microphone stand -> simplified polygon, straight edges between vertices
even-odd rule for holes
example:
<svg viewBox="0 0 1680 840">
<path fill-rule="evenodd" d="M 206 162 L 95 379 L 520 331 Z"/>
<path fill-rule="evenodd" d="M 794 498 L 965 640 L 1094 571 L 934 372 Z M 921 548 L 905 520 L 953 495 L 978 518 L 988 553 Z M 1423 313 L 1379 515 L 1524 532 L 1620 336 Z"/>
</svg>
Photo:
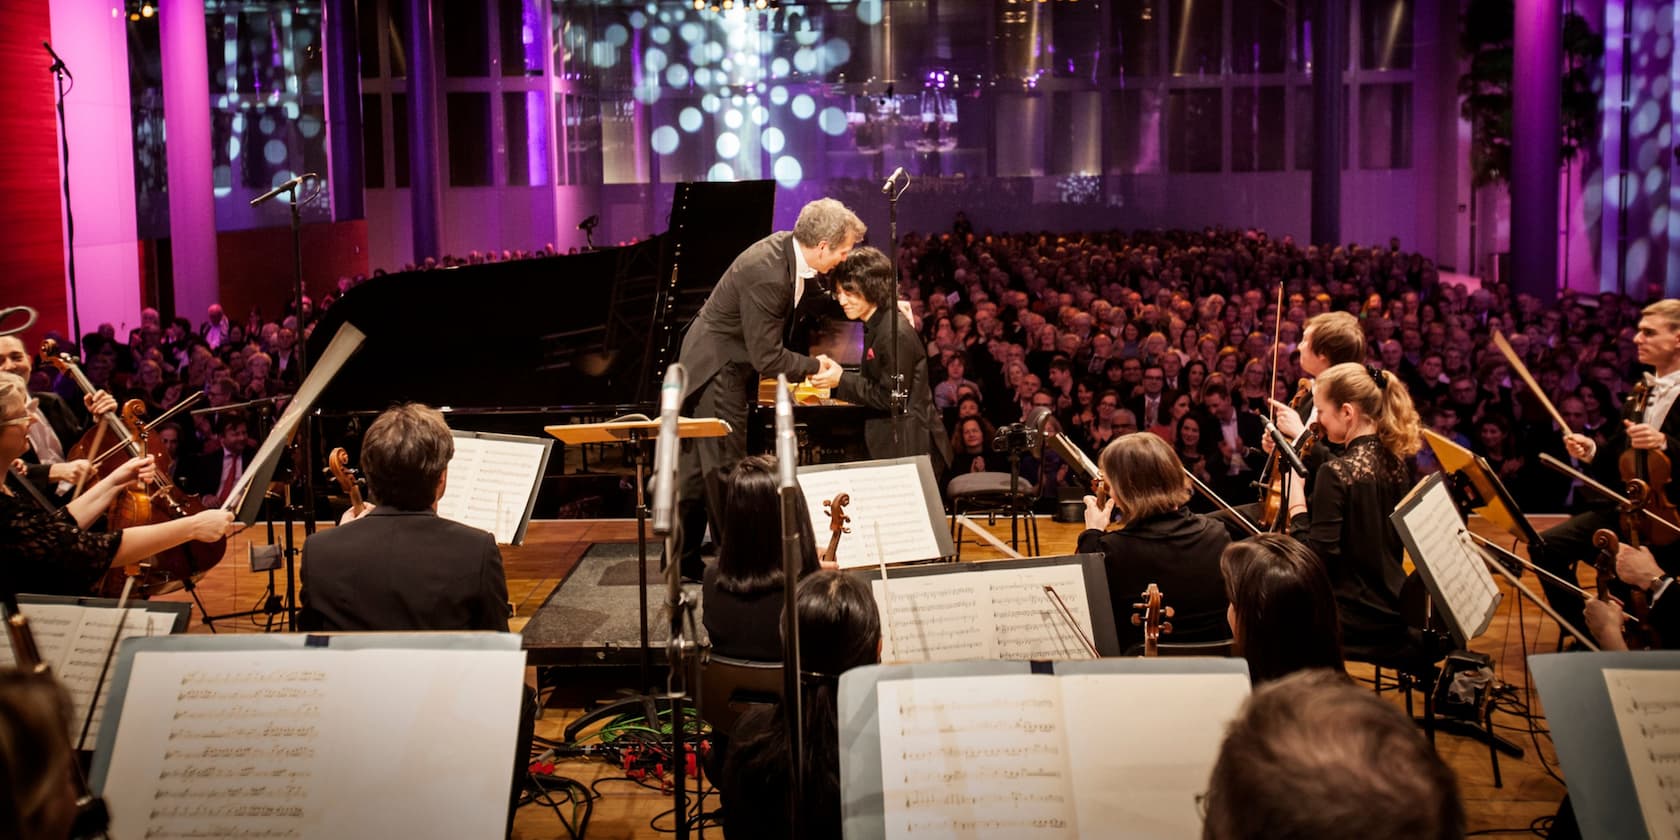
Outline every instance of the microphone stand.
<svg viewBox="0 0 1680 840">
<path fill-rule="evenodd" d="M 74 246 L 74 229 L 70 183 L 70 157 L 65 112 L 65 105 L 67 68 L 62 60 L 47 46 L 55 61 L 49 69 L 54 75 L 56 82 L 56 107 L 61 139 L 61 155 L 63 168 L 62 181 L 66 234 L 66 258 L 70 300 L 70 311 L 74 341 L 81 347 L 82 335 L 80 327 L 78 294 Z"/>
<path fill-rule="evenodd" d="M 802 559 L 799 518 L 807 513 L 799 508 L 797 482 L 791 479 L 794 467 L 788 449 L 795 449 L 794 445 L 784 446 L 783 434 L 791 436 L 792 428 L 778 428 L 778 472 L 782 476 L 779 489 L 784 600 L 782 628 L 783 644 L 783 708 L 790 754 L 788 815 L 789 837 L 800 837 L 800 809 L 804 782 L 802 770 L 803 744 L 803 699 L 801 691 L 801 663 L 796 591 Z M 778 426 L 791 426 L 791 402 L 786 375 L 777 375 Z"/>
<path fill-rule="evenodd" d="M 896 190 L 888 190 L 889 210 L 889 233 L 891 244 L 891 261 L 895 279 L 890 326 L 890 337 L 892 352 L 892 363 L 890 405 L 895 452 L 900 444 L 901 427 L 897 419 L 907 413 L 908 393 L 904 383 L 901 354 L 899 350 L 899 314 L 897 310 L 897 291 L 901 278 L 899 263 L 899 242 L 897 234 L 899 197 L 908 189 L 909 181 L 907 175 L 904 186 Z"/>
</svg>

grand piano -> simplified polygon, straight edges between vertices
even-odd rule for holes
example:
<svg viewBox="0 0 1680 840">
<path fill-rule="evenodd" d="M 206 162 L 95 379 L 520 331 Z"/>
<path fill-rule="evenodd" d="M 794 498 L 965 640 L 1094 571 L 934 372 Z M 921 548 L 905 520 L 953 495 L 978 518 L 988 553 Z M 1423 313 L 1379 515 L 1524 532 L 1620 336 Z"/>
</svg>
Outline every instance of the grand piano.
<svg viewBox="0 0 1680 840">
<path fill-rule="evenodd" d="M 669 230 L 635 244 L 572 255 L 379 276 L 355 287 L 322 316 L 309 341 L 310 358 L 318 358 L 341 323 L 352 323 L 368 337 L 317 402 L 316 464 L 331 447 L 344 446 L 357 463 L 361 429 L 386 406 L 412 400 L 444 408 L 451 426 L 459 430 L 541 436 L 544 425 L 610 419 L 633 413 L 655 416 L 658 387 L 666 367 L 677 355 L 683 333 L 728 265 L 743 249 L 772 231 L 773 181 L 737 183 L 686 183 L 676 186 Z M 566 457 L 551 457 L 533 516 L 630 516 L 633 492 L 613 473 L 563 475 Z M 840 443 L 815 434 L 810 457 L 832 461 L 858 450 L 845 440 L 862 435 L 848 410 L 825 406 L 798 410 L 808 428 L 837 427 Z M 839 307 L 821 295 L 806 295 L 799 318 L 833 318 Z M 806 347 L 803 329 L 796 329 L 791 346 Z M 753 431 L 752 441 L 769 439 Z"/>
</svg>

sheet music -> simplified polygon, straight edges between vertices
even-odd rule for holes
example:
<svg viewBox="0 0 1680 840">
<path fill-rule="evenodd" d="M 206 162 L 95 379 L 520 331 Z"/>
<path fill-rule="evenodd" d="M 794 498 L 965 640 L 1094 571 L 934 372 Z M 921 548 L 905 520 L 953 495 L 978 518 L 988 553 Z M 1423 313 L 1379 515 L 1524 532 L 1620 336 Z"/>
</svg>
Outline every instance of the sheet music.
<svg viewBox="0 0 1680 840">
<path fill-rule="evenodd" d="M 987 570 L 980 566 L 939 574 L 907 576 L 890 579 L 891 607 L 889 612 L 883 584 L 878 578 L 871 583 L 878 609 L 888 615 L 892 631 L 881 640 L 883 662 L 957 661 L 967 659 L 1087 659 L 1090 653 L 1043 587 L 1052 586 L 1065 604 L 1085 639 L 1094 638 L 1082 568 L 1078 563 L 1056 565 Z"/>
<path fill-rule="evenodd" d="M 125 836 L 153 838 L 245 837 L 284 838 L 501 836 L 505 828 L 509 759 L 513 754 L 524 659 L 521 651 L 397 650 L 304 650 L 137 652 L 103 794 Z"/>
<path fill-rule="evenodd" d="M 1205 793 L 1227 724 L 1234 718 L 1250 691 L 1249 680 L 1243 674 L 1090 674 L 1059 677 L 1064 717 L 1075 736 L 1068 738 L 1069 765 L 1078 793 L 1076 808 L 1077 824 L 1095 834 L 1104 827 L 1125 826 L 1126 836 L 1141 838 L 1200 838 L 1203 826 L 1195 797 Z"/>
<path fill-rule="evenodd" d="M 849 493 L 851 500 L 846 509 L 853 522 L 853 531 L 841 538 L 835 557 L 841 569 L 875 566 L 881 561 L 890 564 L 935 559 L 941 554 L 934 530 L 945 525 L 931 518 L 917 466 L 913 463 L 897 463 L 878 466 L 799 472 L 798 480 L 805 495 L 814 530 L 821 535 L 828 532 L 829 517 L 824 514 L 822 502 L 842 493 Z M 875 537 L 874 523 L 879 523 L 879 543 Z"/>
<path fill-rule="evenodd" d="M 449 464 L 446 490 L 437 507 L 438 516 L 492 532 L 498 544 L 513 544 L 537 486 L 547 448 L 541 440 L 517 441 L 483 438 L 458 434 L 455 438 L 455 453 Z"/>
<path fill-rule="evenodd" d="M 1463 635 L 1465 642 L 1478 636 L 1486 629 L 1502 597 L 1480 551 L 1469 536 L 1446 484 L 1434 478 L 1410 510 L 1395 523 L 1405 533 L 1409 533 L 1415 549 L 1413 560 L 1436 586 L 1448 619 Z"/>
<path fill-rule="evenodd" d="M 1073 789 L 1068 768 L 1057 677 L 1023 675 L 996 677 L 964 677 L 884 681 L 878 684 L 878 707 L 882 746 L 883 806 L 887 838 L 1074 838 L 1080 836 L 1074 818 Z"/>
<path fill-rule="evenodd" d="M 1671 670 L 1604 669 L 1603 676 L 1646 827 L 1651 840 L 1680 840 L 1680 693 L 1677 688 L 1680 678 Z"/>
<path fill-rule="evenodd" d="M 81 733 L 90 702 L 95 706 L 92 721 L 78 744 L 78 749 L 92 749 L 97 739 L 110 682 L 109 672 L 104 686 L 98 684 L 114 634 L 118 635 L 118 609 L 103 607 L 88 607 L 71 604 L 24 604 L 19 607 L 27 618 L 41 656 L 70 695 L 72 703 L 72 738 Z M 173 616 L 135 607 L 127 610 L 118 638 L 169 634 L 173 624 Z M 16 661 L 9 645 L 0 645 L 0 667 L 15 667 Z"/>
</svg>

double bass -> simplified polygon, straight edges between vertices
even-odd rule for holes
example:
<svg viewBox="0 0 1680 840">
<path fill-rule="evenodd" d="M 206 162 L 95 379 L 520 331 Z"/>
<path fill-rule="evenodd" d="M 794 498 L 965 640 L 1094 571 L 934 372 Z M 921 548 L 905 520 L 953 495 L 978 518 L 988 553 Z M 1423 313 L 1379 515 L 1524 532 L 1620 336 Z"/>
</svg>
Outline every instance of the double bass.
<svg viewBox="0 0 1680 840">
<path fill-rule="evenodd" d="M 107 527 L 112 531 L 192 516 L 205 509 L 196 498 L 180 490 L 168 478 L 174 464 L 161 439 L 151 434 L 142 419 L 144 403 L 132 399 L 123 407 L 121 416 L 115 411 L 99 415 L 97 422 L 67 454 L 68 460 L 89 459 L 100 479 L 108 475 L 127 458 L 153 456 L 157 476 L 148 483 L 130 489 L 119 495 L 107 512 Z M 119 597 L 129 577 L 135 577 L 134 595 L 144 598 L 175 591 L 202 578 L 225 555 L 226 541 L 224 537 L 213 542 L 189 542 L 107 573 L 94 590 L 101 597 Z M 57 352 L 56 343 L 49 339 L 42 346 L 43 359 L 74 380 L 86 395 L 97 391 L 70 355 Z M 109 450 L 99 451 L 100 444 L 109 435 L 114 444 Z"/>
</svg>

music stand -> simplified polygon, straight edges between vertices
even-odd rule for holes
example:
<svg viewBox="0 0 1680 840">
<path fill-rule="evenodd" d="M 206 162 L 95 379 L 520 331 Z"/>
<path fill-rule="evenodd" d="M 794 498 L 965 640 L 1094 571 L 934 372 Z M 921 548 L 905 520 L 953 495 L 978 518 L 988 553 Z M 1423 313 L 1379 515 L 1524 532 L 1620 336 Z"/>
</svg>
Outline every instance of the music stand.
<svg viewBox="0 0 1680 840">
<path fill-rule="evenodd" d="M 565 444 L 616 443 L 628 444 L 630 460 L 635 469 L 635 515 L 637 523 L 637 545 L 640 624 L 639 691 L 644 694 L 636 698 L 629 698 L 628 702 L 641 703 L 652 689 L 651 675 L 647 587 L 647 507 L 645 499 L 646 469 L 651 460 L 650 445 L 658 436 L 660 421 L 645 419 L 545 426 L 543 431 Z M 678 418 L 678 438 L 705 438 L 726 436 L 732 430 L 726 421 L 714 418 Z M 615 710 L 628 701 L 620 701 L 579 720 L 574 727 L 597 719 L 608 710 Z"/>
<path fill-rule="evenodd" d="M 1543 545 L 1543 539 L 1523 515 L 1509 492 L 1485 459 L 1448 438 L 1429 429 L 1423 429 L 1422 434 L 1446 476 L 1455 499 L 1464 515 L 1478 514 L 1530 547 L 1531 551 Z"/>
</svg>

